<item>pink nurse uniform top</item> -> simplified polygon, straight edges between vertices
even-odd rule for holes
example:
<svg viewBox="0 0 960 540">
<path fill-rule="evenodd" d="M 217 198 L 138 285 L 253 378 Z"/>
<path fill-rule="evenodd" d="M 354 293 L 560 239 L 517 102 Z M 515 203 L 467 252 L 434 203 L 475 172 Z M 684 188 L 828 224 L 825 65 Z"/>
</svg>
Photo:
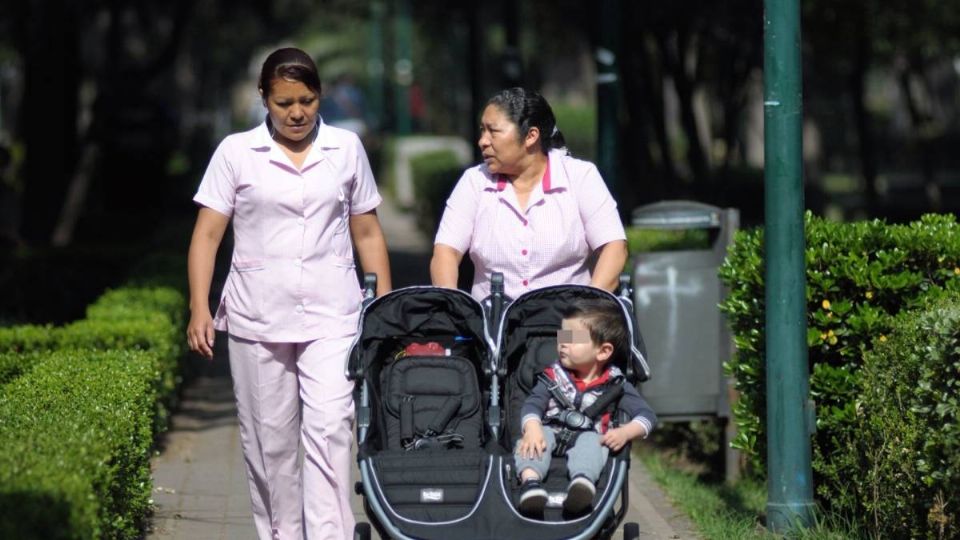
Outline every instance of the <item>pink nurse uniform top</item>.
<svg viewBox="0 0 960 540">
<path fill-rule="evenodd" d="M 317 339 L 349 336 L 356 332 L 361 299 L 361 292 L 355 269 L 349 223 L 350 216 L 370 211 L 381 203 L 369 162 L 358 137 L 351 132 L 320 123 L 316 140 L 299 171 L 271 138 L 265 123 L 247 132 L 230 135 L 217 147 L 193 201 L 233 218 L 234 250 L 230 269 L 214 320 L 216 328 L 245 339 L 272 342 L 304 342 Z"/>
<path fill-rule="evenodd" d="M 568 156 L 565 150 L 553 150 L 549 152 L 546 172 L 541 182 L 531 193 L 525 210 L 521 209 L 511 183 L 489 172 L 483 163 L 466 170 L 449 197 L 434 243 L 448 245 L 462 253 L 469 252 L 475 267 L 475 276 L 471 294 L 481 300 L 490 294 L 490 274 L 497 271 L 504 274 L 505 294 L 514 298 L 529 290 L 557 284 L 590 284 L 588 260 L 593 251 L 609 242 L 627 238 L 615 202 L 594 164 Z"/>
</svg>

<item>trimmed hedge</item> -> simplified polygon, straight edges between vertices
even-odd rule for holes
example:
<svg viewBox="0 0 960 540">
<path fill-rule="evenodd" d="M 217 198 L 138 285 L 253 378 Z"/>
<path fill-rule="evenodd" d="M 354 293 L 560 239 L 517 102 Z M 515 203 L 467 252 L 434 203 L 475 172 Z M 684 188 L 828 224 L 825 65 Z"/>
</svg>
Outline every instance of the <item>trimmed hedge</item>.
<svg viewBox="0 0 960 540">
<path fill-rule="evenodd" d="M 150 449 L 157 435 L 164 430 L 180 377 L 179 361 L 184 357 L 183 332 L 186 303 L 183 294 L 170 287 L 128 287 L 106 292 L 87 309 L 87 318 L 61 327 L 28 325 L 0 329 L 0 538 L 131 538 L 139 535 L 150 509 Z"/>
<path fill-rule="evenodd" d="M 153 417 L 161 381 L 157 353 L 134 351 L 94 351 L 72 350 L 52 353 L 35 365 L 34 369 L 5 386 L 0 397 L 0 538 L 136 538 L 150 507 L 150 451 L 153 441 Z"/>
<path fill-rule="evenodd" d="M 87 309 L 87 318 L 61 327 L 28 325 L 0 328 L 0 353 L 20 353 L 34 351 L 48 351 L 71 348 L 85 348 L 99 350 L 130 349 L 156 351 L 164 363 L 162 370 L 166 377 L 163 394 L 170 397 L 177 384 L 178 361 L 184 356 L 185 348 L 181 337 L 186 307 L 184 296 L 175 289 L 164 287 L 150 288 L 125 288 L 108 291 Z M 4 368 L 0 367 L 0 379 L 2 381 Z"/>
<path fill-rule="evenodd" d="M 557 126 L 565 138 L 569 150 L 576 157 L 590 161 L 596 161 L 597 149 L 597 125 L 596 108 L 592 104 L 580 105 L 558 101 L 551 106 L 556 118 Z"/>
<path fill-rule="evenodd" d="M 849 514 L 862 516 L 864 527 L 877 537 L 916 538 L 960 538 L 960 516 L 956 503 L 960 498 L 960 350 L 960 295 L 953 295 L 948 299 L 935 303 L 930 309 L 906 313 L 899 317 L 888 337 L 878 338 L 874 349 L 865 355 L 860 378 L 861 393 L 857 405 L 857 438 L 852 439 L 848 449 L 836 458 L 851 461 L 849 466 L 862 472 L 843 501 Z"/>
<path fill-rule="evenodd" d="M 669 230 L 634 227 L 627 227 L 625 230 L 627 238 L 629 253 L 633 255 L 638 253 L 685 250 L 703 250 L 712 248 L 708 230 L 704 229 L 691 229 Z"/>
<path fill-rule="evenodd" d="M 145 311 L 160 313 L 168 317 L 173 325 L 178 327 L 184 325 L 184 318 L 186 306 L 184 297 L 178 290 L 168 287 L 128 287 L 115 290 L 109 290 L 100 296 L 94 304 L 87 307 L 86 314 L 88 319 L 108 320 L 135 319 Z"/>
<path fill-rule="evenodd" d="M 42 353 L 34 351 L 27 353 L 0 353 L 0 385 L 3 385 L 13 380 L 32 369 L 33 365 L 37 362 L 38 358 Z"/>
<path fill-rule="evenodd" d="M 922 307 L 932 299 L 960 289 L 960 229 L 953 215 L 927 215 L 917 222 L 904 225 L 889 225 L 879 220 L 855 223 L 832 223 L 807 213 L 805 220 L 806 248 L 806 300 L 811 394 L 817 405 L 817 431 L 813 443 L 813 463 L 818 499 L 826 506 L 847 507 L 846 498 L 852 484 L 865 473 L 853 463 L 835 458 L 858 438 L 857 404 L 863 354 L 872 349 L 874 340 L 890 334 L 897 313 Z M 766 437 L 763 232 L 759 229 L 739 231 L 719 274 L 731 292 L 720 306 L 730 322 L 738 352 L 725 368 L 735 379 L 740 398 L 733 408 L 740 434 L 733 444 L 750 456 L 757 474 L 765 473 Z"/>
<path fill-rule="evenodd" d="M 439 150 L 419 155 L 411 159 L 411 167 L 416 197 L 415 207 L 416 213 L 416 220 L 418 228 L 431 239 L 435 236 L 437 228 L 448 198 L 454 187 L 464 170 L 457 157 L 451 150 Z"/>
<path fill-rule="evenodd" d="M 0 353 L 19 353 L 33 351 L 47 351 L 56 347 L 59 329 L 51 325 L 19 325 L 8 327 L 0 327 Z"/>
</svg>

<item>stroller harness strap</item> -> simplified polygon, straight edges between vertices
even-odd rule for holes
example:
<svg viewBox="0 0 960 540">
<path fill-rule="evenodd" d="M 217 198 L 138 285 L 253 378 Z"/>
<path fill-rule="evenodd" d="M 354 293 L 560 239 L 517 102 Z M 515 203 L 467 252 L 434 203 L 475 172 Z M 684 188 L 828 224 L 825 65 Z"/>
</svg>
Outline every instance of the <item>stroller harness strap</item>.
<svg viewBox="0 0 960 540">
<path fill-rule="evenodd" d="M 412 355 L 393 360 L 381 373 L 382 386 L 384 442 L 388 448 L 398 450 L 465 448 L 477 448 L 482 441 L 483 422 L 481 404 L 482 399 L 478 387 L 476 368 L 468 359 L 456 356 Z"/>
<path fill-rule="evenodd" d="M 448 396 L 425 431 L 419 434 L 415 432 L 413 419 L 414 413 L 413 402 L 416 396 L 406 396 L 401 403 L 400 415 L 401 429 L 401 442 L 405 450 L 417 450 L 427 448 L 443 448 L 462 445 L 464 437 L 460 434 L 452 431 L 445 433 L 447 425 L 460 408 L 461 400 L 459 396 Z"/>
<path fill-rule="evenodd" d="M 550 378 L 544 373 L 540 373 L 537 378 L 545 384 L 553 399 L 560 405 L 561 409 L 557 415 L 549 419 L 549 423 L 558 428 L 555 433 L 556 443 L 553 455 L 562 456 L 574 444 L 580 433 L 595 429 L 597 419 L 601 417 L 610 409 L 615 406 L 624 393 L 623 384 L 623 377 L 618 373 L 612 374 L 611 380 L 603 388 L 602 392 L 589 406 L 582 410 L 575 403 L 582 405 L 582 394 L 578 392 L 573 403 L 561 387 L 561 382 Z"/>
</svg>

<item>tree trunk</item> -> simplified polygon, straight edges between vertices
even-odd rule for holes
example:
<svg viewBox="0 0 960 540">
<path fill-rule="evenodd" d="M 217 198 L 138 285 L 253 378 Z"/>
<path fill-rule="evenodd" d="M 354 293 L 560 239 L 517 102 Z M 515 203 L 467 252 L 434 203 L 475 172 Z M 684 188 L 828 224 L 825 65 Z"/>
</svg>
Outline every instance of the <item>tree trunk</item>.
<svg viewBox="0 0 960 540">
<path fill-rule="evenodd" d="M 659 42 L 663 63 L 669 70 L 677 92 L 679 104 L 681 125 L 686 135 L 688 146 L 687 158 L 695 184 L 703 190 L 709 185 L 709 169 L 699 131 L 693 104 L 694 90 L 694 77 L 688 76 L 686 66 L 686 58 L 692 39 L 690 32 L 685 28 L 679 28 L 676 33 L 676 47 L 671 47 L 667 39 L 661 34 Z"/>
<path fill-rule="evenodd" d="M 876 215 L 878 210 L 878 197 L 876 181 L 877 177 L 877 170 L 875 158 L 875 146 L 872 132 L 870 115 L 865 104 L 866 83 L 865 78 L 870 65 L 871 54 L 869 36 L 861 23 L 855 38 L 855 52 L 850 81 L 852 103 L 858 139 L 859 157 L 866 198 L 866 208 L 869 215 Z"/>
<path fill-rule="evenodd" d="M 25 184 L 22 202 L 21 236 L 30 244 L 48 246 L 76 160 L 76 142 L 79 51 L 76 26 L 77 14 L 75 2 L 60 3 L 54 0 L 32 0 L 27 7 L 24 55 L 25 85 L 22 112 L 18 117 L 19 131 L 27 149 L 23 171 Z"/>
<path fill-rule="evenodd" d="M 468 140 L 475 140 L 482 110 L 483 98 L 483 58 L 482 54 L 484 49 L 483 28 L 480 22 L 480 5 L 469 5 L 466 9 L 468 24 L 468 42 L 469 57 L 468 61 L 470 92 L 470 125 L 472 129 Z M 482 154 L 477 144 L 471 144 L 474 155 L 474 162 L 482 162 Z"/>
<path fill-rule="evenodd" d="M 91 180 L 99 155 L 99 145 L 94 141 L 88 141 L 84 146 L 79 163 L 69 185 L 60 215 L 51 237 L 51 242 L 54 247 L 63 247 L 68 245 L 72 242 L 76 226 L 85 203 Z"/>
<path fill-rule="evenodd" d="M 669 156 L 661 165 L 661 170 L 656 172 L 655 161 L 651 152 L 651 143 L 647 134 L 656 132 L 658 106 L 650 88 L 652 74 L 647 65 L 644 44 L 646 37 L 645 32 L 634 30 L 630 32 L 621 32 L 624 40 L 622 50 L 634 52 L 629 55 L 623 55 L 623 60 L 620 66 L 620 76 L 623 83 L 623 100 L 629 120 L 626 128 L 620 129 L 624 142 L 621 157 L 625 165 L 621 170 L 634 172 L 634 176 L 627 175 L 622 184 L 623 188 L 624 203 L 633 206 L 666 198 L 664 179 L 672 182 L 675 176 Z M 661 112 L 659 123 L 662 129 L 662 103 L 658 108 Z"/>
<path fill-rule="evenodd" d="M 927 127 L 930 117 L 922 111 L 912 90 L 911 82 L 915 72 L 909 60 L 905 60 L 898 74 L 898 81 L 908 109 L 919 154 L 925 194 L 930 210 L 936 212 L 940 211 L 942 207 L 942 196 L 940 187 L 936 180 L 936 169 L 934 161 L 935 157 L 930 144 L 930 137 L 927 133 Z M 915 73 L 922 78 L 922 73 Z"/>
<path fill-rule="evenodd" d="M 628 103 L 631 107 L 631 117 L 643 117 L 641 110 L 649 111 L 650 124 L 659 150 L 662 181 L 659 191 L 663 198 L 671 197 L 676 188 L 679 178 L 673 158 L 673 149 L 666 126 L 666 116 L 663 98 L 663 81 L 662 72 L 657 71 L 648 46 L 646 35 L 637 35 L 636 47 L 628 47 L 627 50 L 635 50 L 634 59 L 637 63 L 637 70 L 631 70 L 630 82 L 640 90 L 641 100 L 628 99 Z M 635 35 L 629 32 L 624 35 L 629 37 Z M 628 91 L 628 95 L 633 93 Z"/>
<path fill-rule="evenodd" d="M 520 54 L 520 21 L 519 23 L 521 5 L 511 0 L 501 0 L 501 10 L 504 25 L 506 42 L 501 58 L 501 68 L 502 86 L 506 88 L 521 86 L 524 80 L 522 61 Z"/>
</svg>

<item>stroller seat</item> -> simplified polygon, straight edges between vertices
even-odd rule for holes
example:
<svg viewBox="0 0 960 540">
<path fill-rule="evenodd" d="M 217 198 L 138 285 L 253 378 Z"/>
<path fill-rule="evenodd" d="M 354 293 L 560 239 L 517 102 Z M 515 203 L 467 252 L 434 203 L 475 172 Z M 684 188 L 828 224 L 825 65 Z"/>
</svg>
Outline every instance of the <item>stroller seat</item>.
<svg viewBox="0 0 960 540">
<path fill-rule="evenodd" d="M 387 448 L 393 450 L 413 450 L 455 448 L 479 449 L 483 430 L 480 392 L 474 365 L 467 359 L 455 356 L 416 356 L 401 358 L 392 362 L 383 372 L 382 394 L 385 401 Z"/>
<path fill-rule="evenodd" d="M 381 373 L 387 448 L 372 458 L 374 478 L 391 512 L 400 518 L 413 522 L 436 523 L 457 520 L 467 515 L 475 505 L 487 471 L 487 454 L 480 449 L 483 432 L 481 398 L 475 366 L 468 359 L 457 356 L 409 356 L 394 360 Z"/>
<path fill-rule="evenodd" d="M 512 455 L 517 443 L 522 437 L 521 410 L 524 402 L 537 382 L 537 375 L 558 360 L 556 335 L 561 321 L 560 309 L 579 298 L 610 298 L 606 293 L 598 293 L 595 289 L 575 286 L 555 286 L 528 293 L 517 299 L 507 308 L 501 332 L 500 361 L 506 375 L 504 382 L 504 429 L 500 439 L 501 448 L 511 456 L 505 460 L 504 489 L 507 497 L 516 505 L 520 494 L 520 485 Z M 562 504 L 569 481 L 566 456 L 553 456 L 549 471 L 542 483 L 548 494 L 548 502 L 542 519 L 547 523 L 564 522 L 577 517 L 563 515 Z M 629 444 L 619 452 L 611 455 L 596 483 L 595 505 L 612 498 L 611 489 L 620 490 L 613 477 L 618 468 L 629 461 Z M 634 358 L 632 353 L 620 355 L 613 363 L 626 372 Z M 617 423 L 628 421 L 614 407 L 614 418 Z M 634 364 L 630 372 L 643 372 L 644 368 Z M 625 318 L 630 325 L 633 316 L 625 310 Z M 631 340 L 638 334 L 631 329 Z M 645 374 L 641 373 L 632 379 L 643 378 Z"/>
<path fill-rule="evenodd" d="M 490 393 L 482 383 L 483 366 L 490 362 L 490 343 L 486 334 L 482 307 L 463 292 L 421 287 L 414 287 L 393 292 L 366 307 L 349 372 L 362 383 L 358 408 L 358 456 L 362 474 L 370 476 L 363 484 L 373 491 L 364 501 L 406 527 L 431 526 L 462 521 L 475 509 L 491 473 L 491 455 L 482 447 L 488 438 L 484 422 L 484 405 Z M 413 345 L 424 345 L 436 342 L 449 350 L 448 354 L 397 354 Z"/>
</svg>

